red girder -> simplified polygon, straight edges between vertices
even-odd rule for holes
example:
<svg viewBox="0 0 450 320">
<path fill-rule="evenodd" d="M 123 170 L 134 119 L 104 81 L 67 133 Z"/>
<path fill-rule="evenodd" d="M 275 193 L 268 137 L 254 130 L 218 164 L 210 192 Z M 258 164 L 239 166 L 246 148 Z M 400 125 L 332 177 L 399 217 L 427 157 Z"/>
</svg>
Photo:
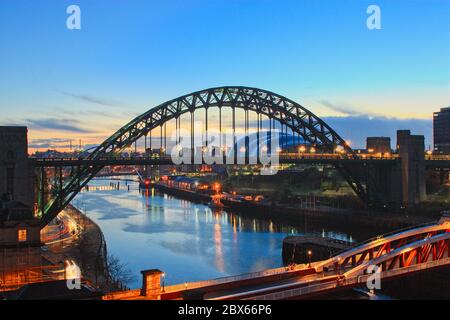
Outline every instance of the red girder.
<svg viewBox="0 0 450 320">
<path fill-rule="evenodd" d="M 405 252 L 402 252 L 388 260 L 381 262 L 380 265 L 383 271 L 388 271 L 392 270 L 396 268 L 397 263 L 399 268 L 405 268 L 409 267 L 414 264 L 419 264 L 423 263 L 428 262 L 431 252 L 433 261 L 439 260 L 444 258 L 446 251 L 450 258 L 450 240 L 446 240 L 442 240 L 438 242 L 424 245 L 413 250 Z M 363 254 L 367 256 L 368 251 Z M 362 258 L 357 262 L 362 261 Z"/>
<path fill-rule="evenodd" d="M 415 250 L 413 250 L 408 253 L 408 257 L 405 259 L 404 260 L 404 267 L 409 267 L 412 263 L 415 257 L 416 259 L 417 255 L 417 249 Z"/>
<path fill-rule="evenodd" d="M 443 240 L 438 243 L 439 247 L 437 256 L 437 260 L 444 258 L 445 250 L 448 250 L 449 246 L 449 244 L 448 240 Z"/>
<path fill-rule="evenodd" d="M 423 263 L 428 261 L 428 258 L 431 252 L 432 248 L 432 244 L 428 244 L 424 246 L 423 249 L 421 257 L 421 259 L 420 263 Z"/>
</svg>

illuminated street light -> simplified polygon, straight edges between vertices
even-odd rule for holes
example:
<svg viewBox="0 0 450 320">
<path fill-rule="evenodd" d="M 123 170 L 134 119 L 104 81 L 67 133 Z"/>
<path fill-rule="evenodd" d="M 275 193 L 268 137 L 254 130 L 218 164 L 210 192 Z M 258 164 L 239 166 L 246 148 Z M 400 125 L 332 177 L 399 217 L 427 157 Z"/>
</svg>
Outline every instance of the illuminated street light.
<svg viewBox="0 0 450 320">
<path fill-rule="evenodd" d="M 336 270 L 337 274 L 340 275 L 340 267 L 341 257 L 338 257 L 337 259 L 337 263 Z"/>
<path fill-rule="evenodd" d="M 341 146 L 337 146 L 335 150 L 336 153 L 341 153 L 345 152 L 344 148 Z"/>
<path fill-rule="evenodd" d="M 313 147 L 310 148 L 310 153 L 315 153 L 316 151 L 317 150 Z"/>
<path fill-rule="evenodd" d="M 311 263 L 312 251 L 311 250 L 307 250 L 309 251 L 307 252 L 309 264 L 308 267 L 311 268 Z"/>
<path fill-rule="evenodd" d="M 298 149 L 300 153 L 304 153 L 306 151 L 306 147 L 304 146 L 300 146 Z"/>
</svg>

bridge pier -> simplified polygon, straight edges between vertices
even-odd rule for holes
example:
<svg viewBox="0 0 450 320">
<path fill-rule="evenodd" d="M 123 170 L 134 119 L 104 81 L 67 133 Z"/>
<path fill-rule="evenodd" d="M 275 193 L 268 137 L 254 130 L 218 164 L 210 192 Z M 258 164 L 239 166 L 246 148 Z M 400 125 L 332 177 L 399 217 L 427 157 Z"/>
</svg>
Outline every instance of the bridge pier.
<svg viewBox="0 0 450 320">
<path fill-rule="evenodd" d="M 411 135 L 410 130 L 397 130 L 397 153 L 400 155 L 402 202 L 405 206 L 414 205 L 426 199 L 425 167 L 425 160 L 424 156 L 425 152 L 424 135 Z"/>
<path fill-rule="evenodd" d="M 412 206 L 426 200 L 425 155 L 424 135 L 411 135 L 410 130 L 397 130 L 397 153 L 399 157 L 393 166 L 386 166 L 366 165 L 366 171 L 364 179 L 367 184 L 368 193 L 371 198 L 382 199 L 381 201 L 387 205 L 392 205 L 396 208 Z M 374 193 L 379 193 L 377 197 Z"/>
</svg>

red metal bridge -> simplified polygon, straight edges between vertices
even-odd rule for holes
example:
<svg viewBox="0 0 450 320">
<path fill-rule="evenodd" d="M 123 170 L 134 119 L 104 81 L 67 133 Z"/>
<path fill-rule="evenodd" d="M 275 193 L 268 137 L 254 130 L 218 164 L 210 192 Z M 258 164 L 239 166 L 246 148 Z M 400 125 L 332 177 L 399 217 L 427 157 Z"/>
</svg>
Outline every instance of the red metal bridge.
<svg viewBox="0 0 450 320">
<path fill-rule="evenodd" d="M 376 270 L 380 277 L 381 281 L 414 273 L 421 272 L 450 265 L 450 214 L 446 213 L 438 223 L 419 226 L 370 239 L 352 249 L 337 254 L 329 259 L 312 263 L 267 270 L 259 272 L 210 280 L 163 287 L 156 287 L 146 293 L 141 290 L 113 293 L 103 299 L 200 299 L 223 300 L 261 300 L 300 299 L 324 294 L 351 287 L 365 287 L 366 283 L 373 275 L 371 269 Z"/>
</svg>

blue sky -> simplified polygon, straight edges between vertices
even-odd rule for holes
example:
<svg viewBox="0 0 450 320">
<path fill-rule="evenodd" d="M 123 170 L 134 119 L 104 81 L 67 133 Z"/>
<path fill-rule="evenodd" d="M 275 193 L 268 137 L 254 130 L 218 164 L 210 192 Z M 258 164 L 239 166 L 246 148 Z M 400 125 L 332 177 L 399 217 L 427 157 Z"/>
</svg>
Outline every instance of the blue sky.
<svg viewBox="0 0 450 320">
<path fill-rule="evenodd" d="M 214 86 L 229 85 L 246 85 L 270 90 L 286 96 L 302 104 L 320 116 L 328 119 L 343 136 L 361 145 L 363 140 L 351 134 L 370 125 L 369 119 L 375 119 L 371 134 L 392 135 L 392 127 L 409 125 L 414 132 L 427 135 L 427 144 L 431 143 L 431 113 L 450 104 L 450 4 L 447 0 L 345 1 L 315 0 L 272 0 L 163 0 L 159 1 L 125 0 L 108 1 L 2 0 L 0 6 L 0 124 L 24 124 L 30 126 L 30 140 L 80 138 L 90 144 L 102 140 L 135 116 L 160 103 L 186 93 Z M 382 30 L 368 30 L 366 26 L 366 9 L 372 3 L 381 7 Z M 67 30 L 66 25 L 66 9 L 71 3 L 81 7 L 81 30 Z"/>
</svg>

